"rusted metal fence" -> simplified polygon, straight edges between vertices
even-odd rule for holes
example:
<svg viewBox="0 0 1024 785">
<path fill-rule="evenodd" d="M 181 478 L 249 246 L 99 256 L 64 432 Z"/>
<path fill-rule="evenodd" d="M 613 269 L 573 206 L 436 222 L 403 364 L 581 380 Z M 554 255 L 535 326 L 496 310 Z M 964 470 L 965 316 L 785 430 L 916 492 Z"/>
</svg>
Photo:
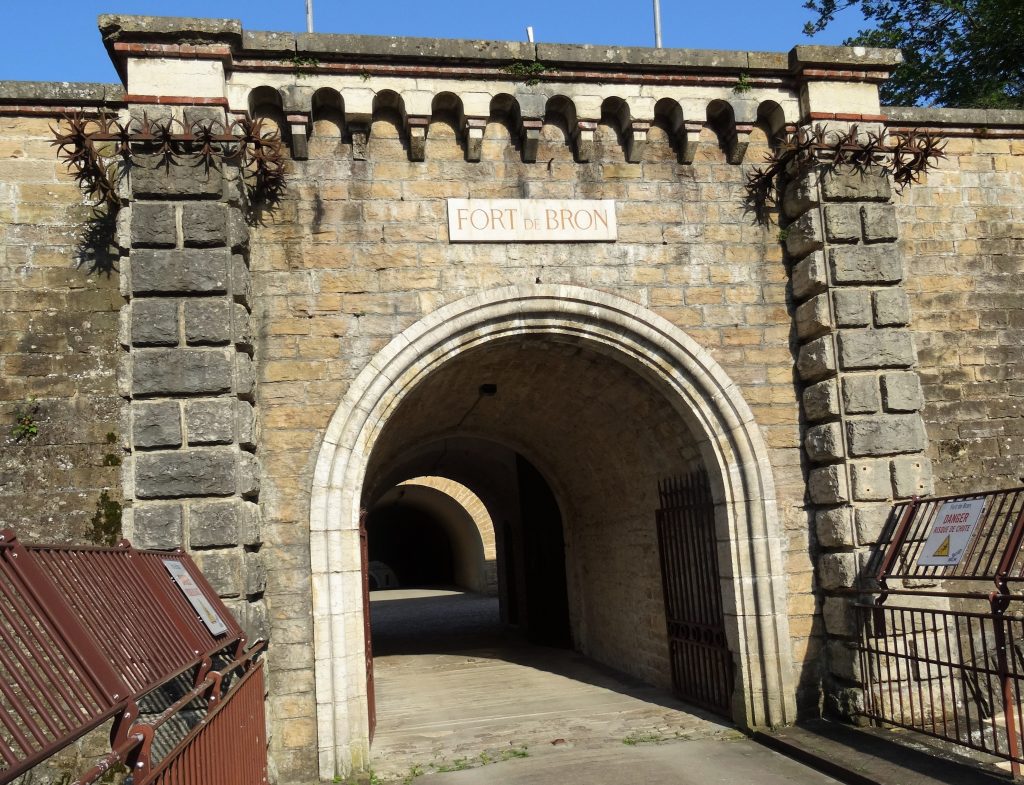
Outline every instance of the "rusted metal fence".
<svg viewBox="0 0 1024 785">
<path fill-rule="evenodd" d="M 875 601 L 855 604 L 860 635 L 860 667 L 865 690 L 864 716 L 920 732 L 1009 760 L 1013 774 L 1019 776 L 1024 751 L 1022 703 L 1024 696 L 1024 568 L 1024 488 L 976 494 L 913 500 L 895 505 L 874 563 L 880 593 Z"/>
<path fill-rule="evenodd" d="M 134 550 L 126 541 L 118 548 L 25 546 L 8 530 L 0 532 L 0 785 L 8 782 L 103 723 L 112 720 L 111 753 L 77 781 L 83 785 L 95 781 L 118 762 L 129 766 L 135 785 L 146 785 L 178 759 L 210 761 L 201 751 L 233 722 L 237 739 L 225 748 L 236 765 L 244 750 L 246 779 L 201 778 L 195 782 L 266 783 L 262 672 L 258 658 L 263 642 L 249 647 L 240 627 L 186 554 Z M 249 712 L 243 733 L 240 712 Z"/>
</svg>

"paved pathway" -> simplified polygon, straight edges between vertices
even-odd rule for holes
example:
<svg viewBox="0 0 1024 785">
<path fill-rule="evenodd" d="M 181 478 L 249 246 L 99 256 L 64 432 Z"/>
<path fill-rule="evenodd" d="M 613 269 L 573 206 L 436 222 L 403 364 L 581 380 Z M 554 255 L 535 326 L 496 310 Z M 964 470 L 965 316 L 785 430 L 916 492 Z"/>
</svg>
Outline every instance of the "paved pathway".
<svg viewBox="0 0 1024 785">
<path fill-rule="evenodd" d="M 498 624 L 496 600 L 475 595 L 438 591 L 372 592 L 378 723 L 372 750 L 373 769 L 382 782 L 416 781 L 417 785 L 489 783 L 588 783 L 714 783 L 758 781 L 762 785 L 824 784 L 834 782 L 746 740 L 731 727 L 652 688 L 589 661 L 574 652 L 526 645 L 508 640 Z M 723 770 L 717 762 L 731 761 Z"/>
</svg>

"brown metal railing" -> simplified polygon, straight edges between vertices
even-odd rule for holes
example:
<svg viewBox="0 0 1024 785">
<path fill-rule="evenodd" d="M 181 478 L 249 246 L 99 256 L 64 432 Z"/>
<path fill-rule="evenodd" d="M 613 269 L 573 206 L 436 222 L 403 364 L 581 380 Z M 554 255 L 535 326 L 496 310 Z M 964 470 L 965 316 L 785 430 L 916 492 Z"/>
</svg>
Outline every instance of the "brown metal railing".
<svg viewBox="0 0 1024 785">
<path fill-rule="evenodd" d="M 189 705 L 192 716 L 213 716 L 213 709 L 233 698 L 246 677 L 233 686 L 239 674 L 249 674 L 263 643 L 248 648 L 242 630 L 187 554 L 137 551 L 124 541 L 118 548 L 25 546 L 7 529 L 0 532 L 0 785 L 8 782 L 104 722 L 113 719 L 110 754 L 78 782 L 91 783 L 118 761 L 130 765 L 136 785 L 143 785 L 153 764 L 152 741 L 168 719 Z M 168 570 L 180 570 L 194 583 L 199 603 L 221 621 L 209 628 Z M 147 706 L 157 692 L 174 697 L 168 710 L 140 721 L 140 705 Z"/>
<path fill-rule="evenodd" d="M 1024 580 L 1024 488 L 904 502 L 894 506 L 875 559 L 876 575 L 881 593 L 874 601 L 855 603 L 860 639 L 860 667 L 865 692 L 863 714 L 868 718 L 913 730 L 1007 759 L 1016 777 L 1024 760 L 1024 711 L 1024 595 L 1012 591 L 1014 583 Z M 944 502 L 983 500 L 980 517 L 957 562 L 938 566 L 921 557 Z M 979 590 L 978 582 L 991 582 L 991 591 Z"/>
</svg>

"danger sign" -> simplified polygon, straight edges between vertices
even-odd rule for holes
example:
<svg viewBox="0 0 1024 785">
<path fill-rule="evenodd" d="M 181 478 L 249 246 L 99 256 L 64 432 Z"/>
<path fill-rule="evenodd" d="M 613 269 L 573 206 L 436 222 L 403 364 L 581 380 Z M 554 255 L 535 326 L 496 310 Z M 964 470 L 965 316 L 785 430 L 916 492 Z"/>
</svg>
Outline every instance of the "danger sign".
<svg viewBox="0 0 1024 785">
<path fill-rule="evenodd" d="M 967 548 L 985 506 L 985 498 L 946 502 L 939 509 L 934 519 L 932 528 L 917 562 L 919 566 L 950 566 L 959 564 Z"/>
</svg>

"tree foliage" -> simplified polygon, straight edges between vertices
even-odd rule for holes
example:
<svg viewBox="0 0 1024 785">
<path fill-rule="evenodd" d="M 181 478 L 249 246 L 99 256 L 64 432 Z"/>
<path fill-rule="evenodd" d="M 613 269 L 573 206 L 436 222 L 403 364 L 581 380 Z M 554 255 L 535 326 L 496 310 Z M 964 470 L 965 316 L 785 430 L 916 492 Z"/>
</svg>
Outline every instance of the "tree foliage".
<svg viewBox="0 0 1024 785">
<path fill-rule="evenodd" d="M 805 25 L 804 33 L 812 35 L 825 29 L 840 11 L 857 7 L 871 26 L 843 42 L 847 45 L 899 48 L 903 53 L 905 61 L 881 88 L 882 101 L 889 105 L 934 105 L 964 107 L 1024 108 L 1024 0 L 806 0 L 805 6 L 817 16 Z"/>
</svg>

